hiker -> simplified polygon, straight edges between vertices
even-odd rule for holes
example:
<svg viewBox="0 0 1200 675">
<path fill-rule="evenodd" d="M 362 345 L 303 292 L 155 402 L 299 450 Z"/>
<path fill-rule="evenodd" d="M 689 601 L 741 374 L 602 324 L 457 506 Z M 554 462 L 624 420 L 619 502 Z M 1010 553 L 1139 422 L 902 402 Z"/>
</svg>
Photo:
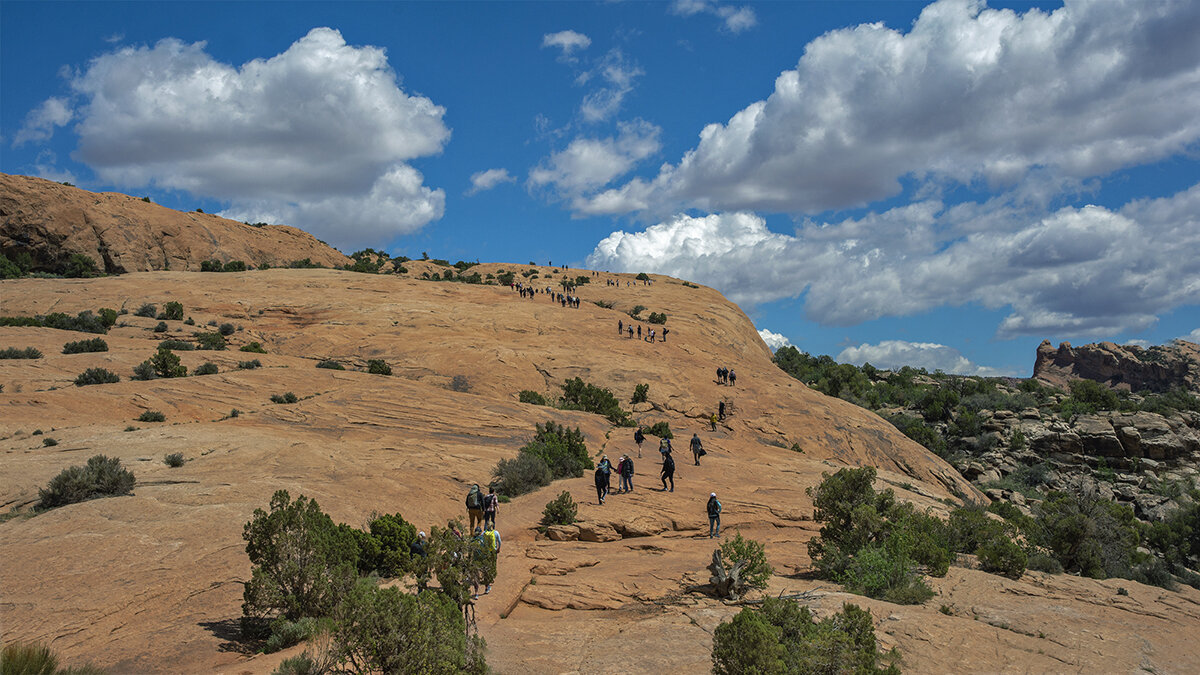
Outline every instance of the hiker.
<svg viewBox="0 0 1200 675">
<path fill-rule="evenodd" d="M 729 384 L 733 387 L 736 383 L 736 373 L 732 370 L 730 370 L 728 375 L 729 379 Z"/>
<path fill-rule="evenodd" d="M 723 370 L 720 366 L 716 369 L 717 383 L 720 384 L 722 380 Z"/>
<path fill-rule="evenodd" d="M 720 523 L 720 514 L 723 507 L 717 498 L 715 491 L 710 494 L 710 498 L 707 503 L 707 512 L 710 524 L 709 538 L 719 537 Z"/>
<path fill-rule="evenodd" d="M 667 482 L 670 481 L 670 492 L 674 491 L 674 481 L 675 463 L 671 454 L 668 452 L 663 455 L 663 462 L 661 472 L 661 478 L 663 486 L 663 490 L 667 492 Z"/>
<path fill-rule="evenodd" d="M 623 334 L 624 332 L 624 327 L 623 320 L 619 320 L 618 323 L 618 334 L 619 336 Z"/>
<path fill-rule="evenodd" d="M 484 520 L 485 528 L 489 523 L 493 528 L 495 525 L 495 519 L 498 506 L 498 495 L 496 495 L 494 487 L 489 486 L 489 493 L 483 497 L 483 502 Z"/>
<path fill-rule="evenodd" d="M 633 339 L 634 333 L 634 329 L 632 325 L 629 325 L 627 328 L 629 339 Z"/>
<path fill-rule="evenodd" d="M 725 418 L 726 403 L 723 400 L 719 402 L 718 413 L 718 417 L 722 422 Z"/>
<path fill-rule="evenodd" d="M 632 458 L 626 456 L 623 463 L 620 467 L 619 473 L 620 475 L 620 485 L 625 492 L 633 492 L 633 485 L 632 481 L 634 473 L 634 464 Z"/>
<path fill-rule="evenodd" d="M 711 431 L 715 432 L 717 429 L 718 418 L 716 414 L 714 414 L 710 417 Z"/>
<path fill-rule="evenodd" d="M 485 595 L 489 592 L 496 573 L 496 556 L 489 540 L 485 536 L 481 527 L 475 527 L 472 540 L 476 545 L 471 552 L 472 557 L 477 557 L 482 563 L 476 574 L 472 575 L 473 598 L 477 599 L 479 595 L 478 588 L 481 582 L 485 585 Z"/>
<path fill-rule="evenodd" d="M 660 438 L 660 444 L 659 451 L 661 455 L 670 455 L 672 451 L 670 439 L 664 438 Z"/>
<path fill-rule="evenodd" d="M 641 427 L 638 427 L 634 434 L 634 440 L 638 447 L 638 457 L 641 458 L 642 456 L 642 444 L 645 440 L 645 436 Z"/>
<path fill-rule="evenodd" d="M 597 492 L 599 505 L 603 505 L 605 502 L 605 498 L 607 491 L 607 484 L 608 478 L 603 466 L 598 466 L 594 475 L 594 481 Z"/>
<path fill-rule="evenodd" d="M 640 324 L 637 327 L 637 335 L 639 340 L 642 339 L 642 328 Z"/>
<path fill-rule="evenodd" d="M 696 467 L 700 465 L 699 458 L 705 455 L 706 451 L 702 447 L 701 440 L 695 432 L 690 442 L 691 451 L 693 452 Z"/>
<path fill-rule="evenodd" d="M 410 556 L 415 557 L 424 557 L 427 555 L 426 542 L 427 536 L 425 532 L 421 531 L 418 536 L 410 545 Z"/>
<path fill-rule="evenodd" d="M 650 329 L 649 332 L 649 342 L 654 342 L 655 340 L 655 333 L 656 333 L 655 329 Z"/>
<path fill-rule="evenodd" d="M 490 593 L 491 585 L 498 571 L 498 555 L 500 551 L 502 542 L 500 535 L 494 528 L 494 524 L 486 524 L 483 535 L 485 544 L 491 549 L 491 579 L 486 585 L 484 594 Z"/>
<path fill-rule="evenodd" d="M 624 492 L 624 480 L 623 473 L 624 465 L 626 461 L 626 458 L 623 454 L 619 459 L 615 469 L 619 479 L 619 487 L 616 493 L 620 494 Z"/>
<path fill-rule="evenodd" d="M 669 329 L 664 327 L 662 335 L 662 341 L 666 343 L 667 336 L 669 332 Z"/>
<path fill-rule="evenodd" d="M 483 507 L 483 498 L 478 484 L 473 484 L 465 500 L 470 522 L 469 528 L 474 529 L 477 525 L 482 523 L 484 518 Z"/>
</svg>

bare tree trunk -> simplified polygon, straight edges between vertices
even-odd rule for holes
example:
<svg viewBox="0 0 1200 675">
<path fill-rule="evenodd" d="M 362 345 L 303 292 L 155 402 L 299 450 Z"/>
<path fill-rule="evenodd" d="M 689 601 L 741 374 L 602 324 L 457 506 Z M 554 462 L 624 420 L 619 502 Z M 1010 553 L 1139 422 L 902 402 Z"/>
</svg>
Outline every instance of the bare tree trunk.
<svg viewBox="0 0 1200 675">
<path fill-rule="evenodd" d="M 717 548 L 713 553 L 713 557 L 708 569 L 712 574 L 710 581 L 718 597 L 724 598 L 735 601 L 740 598 L 745 589 L 745 584 L 740 577 L 746 561 L 737 561 L 730 570 L 726 570 L 723 564 L 721 551 Z"/>
</svg>

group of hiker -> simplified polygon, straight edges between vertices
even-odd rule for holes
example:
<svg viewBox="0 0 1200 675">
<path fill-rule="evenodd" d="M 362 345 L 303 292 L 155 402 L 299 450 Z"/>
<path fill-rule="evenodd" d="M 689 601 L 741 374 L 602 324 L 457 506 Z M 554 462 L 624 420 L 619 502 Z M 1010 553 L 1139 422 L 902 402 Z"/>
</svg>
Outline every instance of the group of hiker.
<svg viewBox="0 0 1200 675">
<path fill-rule="evenodd" d="M 736 384 L 736 373 L 731 369 L 723 366 L 717 368 L 717 383 L 732 386 Z"/>
<path fill-rule="evenodd" d="M 636 324 L 636 334 L 638 339 L 642 339 L 648 342 L 655 342 L 657 334 L 655 329 L 647 329 L 643 338 L 643 328 L 641 324 Z M 626 324 L 619 318 L 618 325 L 618 335 L 621 336 L 628 332 L 628 339 L 633 339 L 635 332 L 635 327 L 633 323 Z M 669 328 L 663 327 L 660 341 L 665 342 L 669 333 Z"/>
<path fill-rule="evenodd" d="M 594 480 L 599 504 L 604 505 L 605 501 L 611 490 L 611 475 L 615 472 L 619 478 L 619 486 L 617 494 L 633 492 L 633 484 L 634 468 L 633 459 L 625 455 L 620 456 L 617 466 L 613 467 L 608 457 L 604 455 L 598 465 L 594 476 Z"/>
</svg>

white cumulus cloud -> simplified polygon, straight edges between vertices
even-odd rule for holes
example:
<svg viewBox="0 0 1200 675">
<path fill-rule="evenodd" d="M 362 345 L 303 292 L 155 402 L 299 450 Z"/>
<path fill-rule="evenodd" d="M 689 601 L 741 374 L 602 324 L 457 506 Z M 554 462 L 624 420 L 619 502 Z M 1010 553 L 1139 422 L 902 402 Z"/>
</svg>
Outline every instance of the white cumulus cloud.
<svg viewBox="0 0 1200 675">
<path fill-rule="evenodd" d="M 940 307 L 977 303 L 987 308 L 1011 310 L 997 328 L 997 337 L 1061 335 L 1088 337 L 1144 330 L 1154 325 L 1159 314 L 1200 301 L 1200 184 L 1170 197 L 1131 202 L 1117 212 L 1099 206 L 1069 207 L 1041 215 L 1018 204 L 960 204 L 949 208 L 937 201 L 920 202 L 839 222 L 802 222 L 793 235 L 771 232 L 761 216 L 743 212 L 674 217 L 637 232 L 616 231 L 598 243 L 586 261 L 591 267 L 624 271 L 646 270 L 696 280 L 719 289 L 736 302 L 751 304 L 804 296 L 806 316 L 823 324 L 851 325 L 886 316 L 908 316 Z"/>
<path fill-rule="evenodd" d="M 807 44 L 797 66 L 780 74 L 770 97 L 747 106 L 723 124 L 710 124 L 701 131 L 698 144 L 676 163 L 665 165 L 654 179 L 634 179 L 603 199 L 633 209 L 642 203 L 659 215 L 688 207 L 708 211 L 748 210 L 799 213 L 858 206 L 899 194 L 903 177 L 930 184 L 1010 186 L 1039 170 L 1055 181 L 1085 179 L 1195 149 L 1200 134 L 1200 24 L 1200 2 L 1089 1 L 1069 0 L 1054 12 L 988 9 L 982 0 L 942 0 L 927 6 L 906 33 L 877 23 L 831 31 Z M 678 13 L 695 13 L 713 5 L 692 0 L 674 5 Z"/>
<path fill-rule="evenodd" d="M 840 362 L 860 366 L 868 362 L 876 367 L 886 369 L 896 369 L 905 366 L 962 375 L 991 376 L 1011 375 L 994 368 L 976 365 L 954 348 L 942 344 L 911 342 L 896 340 L 886 340 L 876 344 L 866 344 L 847 348 L 837 355 L 836 360 Z"/>
<path fill-rule="evenodd" d="M 542 47 L 555 47 L 561 49 L 561 57 L 568 60 L 572 58 L 574 53 L 579 50 L 585 49 L 590 46 L 591 42 L 590 37 L 572 30 L 565 30 L 555 33 L 547 33 L 543 37 Z"/>
<path fill-rule="evenodd" d="M 27 114 L 22 126 L 15 135 L 13 142 L 13 146 L 20 146 L 26 143 L 47 140 L 52 136 L 55 128 L 64 126 L 72 120 L 74 113 L 68 100 L 60 97 L 50 97 L 44 101 Z"/>
<path fill-rule="evenodd" d="M 762 340 L 765 342 L 772 352 L 774 352 L 781 348 L 792 344 L 788 338 L 782 334 L 776 333 L 767 329 L 760 329 L 758 332 Z"/>
<path fill-rule="evenodd" d="M 206 45 L 165 38 L 151 47 L 126 47 L 97 57 L 71 79 L 72 89 L 84 102 L 78 109 L 79 156 L 102 180 L 126 187 L 155 186 L 182 190 L 229 203 L 224 215 L 291 224 L 338 245 L 378 244 L 382 240 L 411 231 L 443 216 L 444 191 L 424 186 L 422 176 L 408 161 L 439 153 L 451 134 L 443 121 L 444 110 L 427 98 L 403 92 L 382 48 L 349 46 L 337 30 L 316 27 L 281 54 L 236 66 L 216 61 L 205 51 Z"/>
<path fill-rule="evenodd" d="M 474 194 L 483 191 L 489 190 L 503 183 L 511 182 L 515 182 L 515 177 L 511 176 L 506 168 L 494 168 L 472 174 L 470 178 L 472 186 L 467 194 Z"/>
<path fill-rule="evenodd" d="M 617 136 L 602 138 L 576 138 L 563 150 L 552 154 L 530 172 L 528 183 L 531 188 L 551 186 L 560 198 L 575 198 L 582 193 L 605 185 L 629 172 L 642 160 L 656 153 L 660 147 L 660 130 L 657 126 L 641 120 L 619 124 Z"/>
<path fill-rule="evenodd" d="M 1181 338 L 1187 341 L 1200 344 L 1200 327 L 1192 331 L 1188 334 Z"/>
</svg>

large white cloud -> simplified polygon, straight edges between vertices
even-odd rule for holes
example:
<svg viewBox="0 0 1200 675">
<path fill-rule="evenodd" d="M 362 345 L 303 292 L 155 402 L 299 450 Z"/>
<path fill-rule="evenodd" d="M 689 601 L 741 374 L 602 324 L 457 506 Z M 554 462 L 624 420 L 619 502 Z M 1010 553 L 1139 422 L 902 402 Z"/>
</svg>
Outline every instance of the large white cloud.
<svg viewBox="0 0 1200 675">
<path fill-rule="evenodd" d="M 533 188 L 550 186 L 560 198 L 576 198 L 585 192 L 607 184 L 630 171 L 642 160 L 656 153 L 660 147 L 660 130 L 657 126 L 641 120 L 619 124 L 617 136 L 602 138 L 576 138 L 564 149 L 551 155 L 530 171 L 528 185 Z"/>
<path fill-rule="evenodd" d="M 792 345 L 790 341 L 786 336 L 766 329 L 760 329 L 758 332 L 761 338 L 767 345 L 772 352 L 774 352 L 783 347 Z"/>
<path fill-rule="evenodd" d="M 660 215 L 684 208 L 810 213 L 865 204 L 900 193 L 902 177 L 935 184 L 1010 186 L 1036 169 L 1057 180 L 1092 177 L 1195 149 L 1200 129 L 1200 2 L 1111 0 L 1102 2 L 1070 0 L 1053 13 L 988 9 L 978 0 L 943 0 L 926 7 L 907 33 L 873 23 L 830 32 L 807 44 L 796 68 L 781 73 L 769 98 L 751 104 L 724 123 L 704 127 L 697 146 L 649 180 L 635 179 L 593 197 L 608 209 L 649 209 Z"/>
<path fill-rule="evenodd" d="M 896 340 L 886 340 L 876 344 L 865 344 L 844 349 L 835 359 L 840 362 L 861 366 L 868 362 L 877 368 L 896 369 L 905 366 L 962 375 L 990 376 L 1013 375 L 993 368 L 982 366 L 973 363 L 954 348 L 936 343 L 921 343 Z"/>
<path fill-rule="evenodd" d="M 752 304 L 804 295 L 806 315 L 824 324 L 851 325 L 879 317 L 912 315 L 939 307 L 976 303 L 991 309 L 1011 308 L 996 331 L 999 338 L 1027 335 L 1098 336 L 1149 329 L 1159 314 L 1179 306 L 1200 305 L 1200 184 L 1170 197 L 1132 202 L 1118 211 L 1095 206 L 1063 208 L 1041 216 L 1015 205 L 965 203 L 950 208 L 931 200 L 839 222 L 804 222 L 792 236 L 771 232 L 762 217 L 747 213 L 726 213 L 697 217 L 681 215 L 633 233 L 618 231 L 603 239 L 588 258 L 589 267 L 624 271 L 647 270 L 697 280 L 722 290 L 735 301 Z"/>
<path fill-rule="evenodd" d="M 349 46 L 336 29 L 315 28 L 279 55 L 235 66 L 215 61 L 205 50 L 206 44 L 165 39 L 150 47 L 128 47 L 96 57 L 70 84 L 83 103 L 78 110 L 79 157 L 104 180 L 125 187 L 155 186 L 183 190 L 230 203 L 226 215 L 257 214 L 256 219 L 300 226 L 338 245 L 373 243 L 417 228 L 442 216 L 445 192 L 428 188 L 408 161 L 440 152 L 451 134 L 442 119 L 445 110 L 428 99 L 403 92 L 382 48 Z"/>
</svg>

